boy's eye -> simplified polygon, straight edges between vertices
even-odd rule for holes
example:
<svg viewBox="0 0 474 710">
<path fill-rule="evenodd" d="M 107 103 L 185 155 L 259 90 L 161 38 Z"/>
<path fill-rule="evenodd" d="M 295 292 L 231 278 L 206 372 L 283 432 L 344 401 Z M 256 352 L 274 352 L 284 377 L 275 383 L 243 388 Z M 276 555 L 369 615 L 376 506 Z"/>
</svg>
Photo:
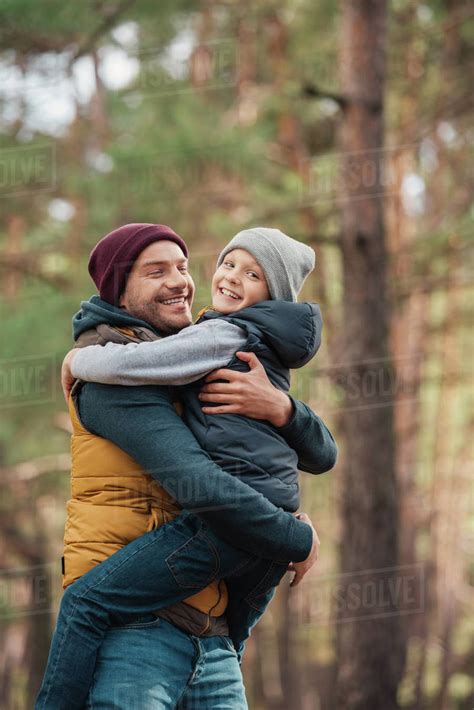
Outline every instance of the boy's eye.
<svg viewBox="0 0 474 710">
<path fill-rule="evenodd" d="M 225 264 L 224 265 L 232 268 L 234 266 L 233 262 L 227 261 L 223 263 Z"/>
<path fill-rule="evenodd" d="M 246 272 L 253 278 L 257 278 L 258 279 L 259 277 L 257 273 L 252 271 L 248 271 L 250 272 Z"/>
</svg>

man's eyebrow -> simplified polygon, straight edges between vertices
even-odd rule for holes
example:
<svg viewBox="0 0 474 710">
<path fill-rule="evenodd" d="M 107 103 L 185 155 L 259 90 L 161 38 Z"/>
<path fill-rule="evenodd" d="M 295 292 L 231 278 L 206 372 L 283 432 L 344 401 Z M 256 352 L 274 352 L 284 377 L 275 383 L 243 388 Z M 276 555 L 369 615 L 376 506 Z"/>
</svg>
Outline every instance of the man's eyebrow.
<svg viewBox="0 0 474 710">
<path fill-rule="evenodd" d="M 173 261 L 167 260 L 148 260 L 144 262 L 143 262 L 142 266 L 145 267 L 152 265 L 163 265 L 177 263 L 187 263 L 188 260 L 184 257 L 175 261 L 174 259 Z"/>
</svg>

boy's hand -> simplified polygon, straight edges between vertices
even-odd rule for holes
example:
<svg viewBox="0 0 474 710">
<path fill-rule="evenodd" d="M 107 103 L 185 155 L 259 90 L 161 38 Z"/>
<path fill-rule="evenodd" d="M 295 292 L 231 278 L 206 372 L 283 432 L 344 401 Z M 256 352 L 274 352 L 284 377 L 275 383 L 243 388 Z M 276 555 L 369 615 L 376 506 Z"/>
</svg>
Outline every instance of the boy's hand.
<svg viewBox="0 0 474 710">
<path fill-rule="evenodd" d="M 254 353 L 248 352 L 237 352 L 236 356 L 249 365 L 250 371 L 244 373 L 226 369 L 218 369 L 208 375 L 202 388 L 199 397 L 202 402 L 211 402 L 220 405 L 212 407 L 204 406 L 201 410 L 206 414 L 219 414 L 228 413 L 237 414 L 260 420 L 266 420 L 276 427 L 283 427 L 288 421 L 292 413 L 292 404 L 290 398 L 283 392 L 272 385 L 262 365 Z M 226 380 L 226 382 L 216 382 L 216 380 Z"/>
<path fill-rule="evenodd" d="M 66 355 L 63 361 L 61 372 L 61 383 L 66 403 L 68 403 L 71 390 L 74 384 L 75 380 L 71 372 L 72 361 L 79 348 L 74 348 Z"/>
<path fill-rule="evenodd" d="M 296 517 L 300 520 L 308 524 L 312 528 L 313 534 L 313 544 L 309 555 L 307 559 L 301 562 L 294 563 L 290 563 L 287 570 L 295 572 L 293 579 L 289 587 L 294 587 L 298 585 L 317 560 L 319 555 L 320 541 L 317 533 L 309 517 L 306 513 L 299 513 Z"/>
</svg>

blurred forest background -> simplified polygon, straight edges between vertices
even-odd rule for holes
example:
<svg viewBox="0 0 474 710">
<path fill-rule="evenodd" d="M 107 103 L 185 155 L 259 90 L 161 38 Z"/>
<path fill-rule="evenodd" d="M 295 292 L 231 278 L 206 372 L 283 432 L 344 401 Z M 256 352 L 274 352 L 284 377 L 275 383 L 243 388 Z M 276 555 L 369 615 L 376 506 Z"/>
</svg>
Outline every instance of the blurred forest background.
<svg viewBox="0 0 474 710">
<path fill-rule="evenodd" d="M 312 364 L 294 376 L 293 392 L 325 419 L 337 438 L 340 453 L 336 470 L 318 478 L 302 475 L 303 509 L 311 515 L 322 541 L 320 559 L 298 590 L 283 586 L 249 642 L 243 671 L 252 710 L 470 710 L 474 705 L 474 536 L 472 374 L 472 251 L 467 240 L 472 221 L 473 6 L 466 1 L 282 0 L 81 0 L 1 0 L 0 5 L 0 261 L 1 286 L 0 437 L 0 708 L 7 710 L 30 708 L 43 673 L 60 592 L 60 560 L 69 478 L 69 422 L 59 383 L 61 359 L 71 344 L 71 316 L 94 291 L 86 269 L 89 251 L 100 237 L 123 222 L 167 222 L 186 239 L 192 251 L 191 270 L 198 285 L 195 313 L 208 301 L 210 279 L 219 248 L 240 229 L 257 224 L 278 227 L 317 249 L 317 270 L 305 289 L 305 297 L 320 302 L 325 322 L 324 345 Z"/>
</svg>

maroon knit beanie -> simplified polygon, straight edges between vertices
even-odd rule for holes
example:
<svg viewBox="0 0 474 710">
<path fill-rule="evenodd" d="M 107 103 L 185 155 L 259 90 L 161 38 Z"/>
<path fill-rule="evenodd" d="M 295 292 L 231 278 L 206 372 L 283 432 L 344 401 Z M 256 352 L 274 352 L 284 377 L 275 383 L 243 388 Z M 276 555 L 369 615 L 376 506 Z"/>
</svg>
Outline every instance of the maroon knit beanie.
<svg viewBox="0 0 474 710">
<path fill-rule="evenodd" d="M 89 272 L 99 291 L 100 298 L 113 305 L 117 305 L 125 287 L 128 275 L 140 253 L 153 242 L 167 240 L 174 242 L 181 248 L 185 257 L 188 257 L 188 250 L 184 240 L 180 237 L 168 226 L 158 224 L 135 223 L 125 225 L 114 230 L 101 239 L 91 253 L 88 266 Z"/>
</svg>

